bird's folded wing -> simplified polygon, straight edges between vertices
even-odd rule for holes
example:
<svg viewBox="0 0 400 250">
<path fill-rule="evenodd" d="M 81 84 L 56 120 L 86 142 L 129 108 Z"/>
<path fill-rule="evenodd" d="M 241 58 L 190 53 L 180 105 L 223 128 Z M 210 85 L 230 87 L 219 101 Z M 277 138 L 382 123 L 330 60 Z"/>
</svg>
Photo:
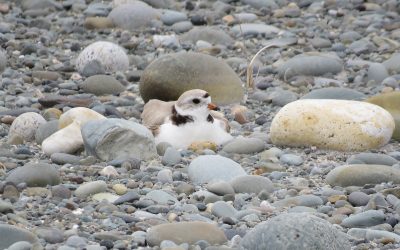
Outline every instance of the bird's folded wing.
<svg viewBox="0 0 400 250">
<path fill-rule="evenodd" d="M 230 132 L 230 128 L 229 121 L 225 118 L 223 113 L 217 111 L 211 110 L 210 113 L 213 117 L 213 118 L 218 120 L 220 121 L 222 125 L 224 130 L 229 133 Z"/>
<path fill-rule="evenodd" d="M 150 128 L 150 127 L 154 127 L 159 126 L 163 124 L 166 118 L 170 116 L 172 112 L 172 108 L 175 102 L 174 101 L 168 102 L 161 101 L 159 100 L 153 99 L 149 101 L 149 102 L 145 104 L 141 117 L 143 125 Z"/>
</svg>

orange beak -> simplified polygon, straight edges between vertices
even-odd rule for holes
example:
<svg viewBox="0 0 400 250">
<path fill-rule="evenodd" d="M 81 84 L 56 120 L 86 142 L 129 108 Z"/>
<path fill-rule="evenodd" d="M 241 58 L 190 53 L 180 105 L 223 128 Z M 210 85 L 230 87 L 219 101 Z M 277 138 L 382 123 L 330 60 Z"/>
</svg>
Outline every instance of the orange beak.
<svg viewBox="0 0 400 250">
<path fill-rule="evenodd" d="M 219 110 L 218 106 L 216 104 L 210 103 L 208 105 L 208 109 L 211 110 Z"/>
</svg>

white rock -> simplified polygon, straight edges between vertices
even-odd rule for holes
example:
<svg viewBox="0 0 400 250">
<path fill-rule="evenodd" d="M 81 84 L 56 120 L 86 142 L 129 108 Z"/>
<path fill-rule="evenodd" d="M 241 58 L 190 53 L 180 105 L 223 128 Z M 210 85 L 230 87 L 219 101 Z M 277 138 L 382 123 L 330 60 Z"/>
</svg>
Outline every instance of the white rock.
<svg viewBox="0 0 400 250">
<path fill-rule="evenodd" d="M 91 62 L 95 60 L 102 64 L 106 73 L 111 73 L 117 71 L 124 71 L 128 69 L 129 65 L 129 61 L 128 57 L 123 48 L 113 43 L 104 41 L 98 41 L 87 46 L 79 55 L 76 61 L 76 66 L 78 71 L 82 74 L 86 65 Z"/>
<path fill-rule="evenodd" d="M 393 117 L 385 110 L 375 105 L 363 102 L 343 100 L 311 99 L 306 100 L 299 100 L 288 104 L 281 109 L 276 115 L 271 123 L 270 134 L 270 138 L 273 143 L 277 145 L 294 146 L 316 146 L 321 148 L 345 151 L 362 151 L 374 148 L 378 148 L 386 144 L 390 139 L 394 130 L 395 125 Z"/>
<path fill-rule="evenodd" d="M 82 126 L 86 124 L 88 122 L 93 120 L 106 119 L 104 116 L 88 108 L 82 107 L 77 107 L 69 110 L 61 115 L 59 121 L 59 128 L 61 129 L 67 126 L 73 122 L 74 121 L 75 121 Z"/>
<path fill-rule="evenodd" d="M 46 123 L 46 120 L 39 114 L 32 112 L 28 112 L 20 115 L 14 120 L 10 127 L 9 132 L 9 139 L 13 136 L 19 136 L 25 140 L 26 141 L 33 141 L 35 137 L 36 130 L 37 130 L 39 126 Z"/>
<path fill-rule="evenodd" d="M 83 141 L 81 133 L 80 126 L 78 122 L 75 121 L 66 127 L 56 132 L 47 138 L 42 142 L 42 149 L 45 154 L 49 156 L 54 153 L 69 153 L 69 154 L 73 153 L 82 147 L 83 147 Z"/>
</svg>

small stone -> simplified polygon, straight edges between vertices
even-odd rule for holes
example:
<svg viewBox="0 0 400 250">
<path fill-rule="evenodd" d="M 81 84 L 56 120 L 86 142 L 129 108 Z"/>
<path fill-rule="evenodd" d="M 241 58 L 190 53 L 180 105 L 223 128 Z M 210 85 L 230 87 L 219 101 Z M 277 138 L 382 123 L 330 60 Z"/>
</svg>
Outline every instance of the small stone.
<svg viewBox="0 0 400 250">
<path fill-rule="evenodd" d="M 363 164 L 382 165 L 392 166 L 397 163 L 398 163 L 398 160 L 388 155 L 383 154 L 371 153 L 362 153 L 354 155 L 347 159 L 346 163 L 349 164 Z"/>
<path fill-rule="evenodd" d="M 299 196 L 286 198 L 282 200 L 274 202 L 273 205 L 276 207 L 280 207 L 299 206 L 316 207 L 323 204 L 323 200 L 319 197 L 314 195 L 301 195 Z"/>
<path fill-rule="evenodd" d="M 107 184 L 103 181 L 90 181 L 92 182 L 88 182 L 81 185 L 75 190 L 75 196 L 76 196 L 82 199 L 94 194 L 102 192 L 105 192 L 107 189 Z"/>
<path fill-rule="evenodd" d="M 0 213 L 5 214 L 12 212 L 10 213 L 12 213 L 14 209 L 13 205 L 10 203 L 6 201 L 0 200 Z"/>
<path fill-rule="evenodd" d="M 230 181 L 231 186 L 232 186 L 235 191 L 235 193 L 249 193 L 249 194 L 253 193 L 257 194 L 261 192 L 262 191 L 272 192 L 273 190 L 273 185 L 271 181 L 267 178 L 262 176 L 249 175 L 247 176 L 239 176 Z"/>
<path fill-rule="evenodd" d="M 195 244 L 198 240 L 203 240 L 207 241 L 210 245 L 218 245 L 223 244 L 227 241 L 226 237 L 221 229 L 219 229 L 216 225 L 204 222 L 196 221 L 194 222 L 184 222 L 170 223 L 154 226 L 150 228 L 147 234 L 146 240 L 150 246 L 159 246 L 163 240 L 170 240 L 178 244 L 186 243 L 191 244 Z"/>
<path fill-rule="evenodd" d="M 280 32 L 280 29 L 274 26 L 265 24 L 257 23 L 244 23 L 233 26 L 231 30 L 237 36 L 251 36 L 264 35 L 266 36 L 275 35 Z"/>
<path fill-rule="evenodd" d="M 369 202 L 370 198 L 366 193 L 362 192 L 355 191 L 355 192 L 350 193 L 350 194 L 348 197 L 348 201 L 354 206 L 364 206 Z"/>
<path fill-rule="evenodd" d="M 355 90 L 346 88 L 338 87 L 328 87 L 326 88 L 316 89 L 301 97 L 301 99 L 329 99 L 350 100 L 363 100 L 367 97 L 362 93 Z"/>
<path fill-rule="evenodd" d="M 81 85 L 81 87 L 85 92 L 94 94 L 98 96 L 105 95 L 114 94 L 118 94 L 124 91 L 125 87 L 117 80 L 113 77 L 106 75 L 95 75 L 88 77 Z"/>
<path fill-rule="evenodd" d="M 357 227 L 368 227 L 380 224 L 384 222 L 385 220 L 385 216 L 383 212 L 384 211 L 370 210 L 357 214 L 356 214 L 344 219 L 341 224 L 342 226 L 350 228 Z"/>
<path fill-rule="evenodd" d="M 36 113 L 32 112 L 28 112 L 18 116 L 13 122 L 9 130 L 9 137 L 11 137 L 17 135 L 24 139 L 25 141 L 30 142 L 34 140 L 36 131 L 40 125 L 45 124 L 46 120 L 40 115 Z"/>
<path fill-rule="evenodd" d="M 153 190 L 146 194 L 146 198 L 150 199 L 154 201 L 158 204 L 163 205 L 167 205 L 170 203 L 174 204 L 179 201 L 173 196 L 162 190 Z"/>
<path fill-rule="evenodd" d="M 128 191 L 128 192 L 121 196 L 116 200 L 113 203 L 116 205 L 122 204 L 126 202 L 132 202 L 138 200 L 139 200 L 140 196 L 134 191 Z"/>
<path fill-rule="evenodd" d="M 114 191 L 115 191 L 117 195 L 124 195 L 127 191 L 128 190 L 126 186 L 122 184 L 114 184 L 116 185 L 112 185 L 114 186 L 112 187 Z"/>
<path fill-rule="evenodd" d="M 92 200 L 101 202 L 101 201 L 105 200 L 109 202 L 110 203 L 114 203 L 117 199 L 118 201 L 119 196 L 111 193 L 104 192 L 100 192 L 100 193 L 93 194 L 92 199 Z"/>
<path fill-rule="evenodd" d="M 91 44 L 82 51 L 79 55 L 76 61 L 76 66 L 79 72 L 83 73 L 85 66 L 91 62 L 96 61 L 100 62 L 104 69 L 106 73 L 112 73 L 118 71 L 124 71 L 128 69 L 129 65 L 129 61 L 128 57 L 123 49 L 119 46 L 113 43 L 103 41 L 99 41 Z"/>
<path fill-rule="evenodd" d="M 39 228 L 35 230 L 35 232 L 38 236 L 38 237 L 43 239 L 47 242 L 51 244 L 53 244 L 60 243 L 64 241 L 64 236 L 62 231 L 58 229 L 50 228 Z"/>
<path fill-rule="evenodd" d="M 372 80 L 379 84 L 382 83 L 383 80 L 389 76 L 389 74 L 384 65 L 380 63 L 371 63 L 368 70 L 367 77 L 368 81 L 370 81 Z"/>
<path fill-rule="evenodd" d="M 113 28 L 114 26 L 113 22 L 108 18 L 106 17 L 87 17 L 84 22 L 84 27 L 87 29 L 102 29 Z"/>
<path fill-rule="evenodd" d="M 62 153 L 56 153 L 52 154 L 50 158 L 51 158 L 52 162 L 59 165 L 70 164 L 78 164 L 81 159 L 80 157 L 74 155 Z"/>
<path fill-rule="evenodd" d="M 15 226 L 4 224 L 0 224 L 0 235 L 2 235 L 2 239 L 0 242 L 0 249 L 6 249 L 12 245 L 17 242 L 28 242 L 31 244 L 33 249 L 41 249 L 41 246 L 39 242 L 37 237 L 32 233 L 25 229 Z"/>
<path fill-rule="evenodd" d="M 157 175 L 157 180 L 161 182 L 162 183 L 172 183 L 173 181 L 173 174 L 171 170 L 169 169 L 162 169 L 164 170 L 160 170 Z"/>
<path fill-rule="evenodd" d="M 219 217 L 234 217 L 238 211 L 231 205 L 223 201 L 218 201 L 214 203 L 211 208 L 211 212 L 214 216 Z"/>
<path fill-rule="evenodd" d="M 56 185 L 51 188 L 52 197 L 54 198 L 61 199 L 68 199 L 70 198 L 72 194 L 71 190 L 70 190 L 64 185 Z"/>
<path fill-rule="evenodd" d="M 285 164 L 297 166 L 302 165 L 304 161 L 301 156 L 299 156 L 291 154 L 282 154 L 280 158 L 280 162 Z"/>
<path fill-rule="evenodd" d="M 181 37 L 183 41 L 190 41 L 195 44 L 196 42 L 201 41 L 205 41 L 215 45 L 216 44 L 226 45 L 230 45 L 234 43 L 234 40 L 226 33 L 224 31 L 214 27 L 195 27 L 185 34 L 184 33 Z"/>
<path fill-rule="evenodd" d="M 214 182 L 207 184 L 207 190 L 218 195 L 222 196 L 228 194 L 234 194 L 235 192 L 235 191 L 232 186 L 228 182 L 224 181 L 217 181 L 215 182 Z"/>
<path fill-rule="evenodd" d="M 264 150 L 265 146 L 264 142 L 262 140 L 255 138 L 248 138 L 238 137 L 229 142 L 224 146 L 222 150 L 228 153 L 244 154 L 248 154 L 257 153 L 263 150 Z"/>
<path fill-rule="evenodd" d="M 216 152 L 218 147 L 214 142 L 204 141 L 200 142 L 194 142 L 189 145 L 188 150 L 190 150 L 197 153 L 201 153 L 205 151 L 206 150 L 210 150 L 214 152 Z"/>
<path fill-rule="evenodd" d="M 47 185 L 55 185 L 59 184 L 60 180 L 60 175 L 58 169 L 53 165 L 48 164 L 44 163 L 29 163 L 17 168 L 10 172 L 5 180 L 13 183 L 17 185 L 21 183 L 26 183 L 30 187 L 36 187 L 34 186 L 44 187 Z"/>
<path fill-rule="evenodd" d="M 218 180 L 229 181 L 233 179 L 238 176 L 242 176 L 246 174 L 242 167 L 237 163 L 227 158 L 221 156 L 215 155 L 206 155 L 198 157 L 191 162 L 188 168 L 188 173 L 189 177 L 193 182 L 198 183 L 208 183 L 214 180 Z"/>
<path fill-rule="evenodd" d="M 166 165 L 167 166 L 172 166 L 179 163 L 181 160 L 181 155 L 176 149 L 172 147 L 168 147 L 165 151 L 165 153 L 162 158 L 162 164 Z"/>
<path fill-rule="evenodd" d="M 112 166 L 108 166 L 104 167 L 100 172 L 99 171 L 100 175 L 105 176 L 109 178 L 111 177 L 115 177 L 119 175 L 117 170 Z"/>
</svg>

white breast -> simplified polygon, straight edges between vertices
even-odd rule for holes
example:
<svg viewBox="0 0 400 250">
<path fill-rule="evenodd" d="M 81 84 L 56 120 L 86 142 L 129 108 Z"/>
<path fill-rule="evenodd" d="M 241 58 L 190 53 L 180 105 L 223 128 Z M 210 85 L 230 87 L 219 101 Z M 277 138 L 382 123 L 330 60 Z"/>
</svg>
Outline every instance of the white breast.
<svg viewBox="0 0 400 250">
<path fill-rule="evenodd" d="M 205 121 L 203 122 L 190 122 L 180 126 L 176 126 L 170 122 L 161 125 L 159 134 L 156 136 L 155 141 L 157 144 L 161 142 L 168 142 L 174 147 L 178 149 L 186 149 L 191 143 L 201 141 L 211 141 L 219 145 L 223 144 L 228 141 L 234 138 L 228 133 L 220 126 L 219 122 L 210 123 L 210 122 Z"/>
</svg>

